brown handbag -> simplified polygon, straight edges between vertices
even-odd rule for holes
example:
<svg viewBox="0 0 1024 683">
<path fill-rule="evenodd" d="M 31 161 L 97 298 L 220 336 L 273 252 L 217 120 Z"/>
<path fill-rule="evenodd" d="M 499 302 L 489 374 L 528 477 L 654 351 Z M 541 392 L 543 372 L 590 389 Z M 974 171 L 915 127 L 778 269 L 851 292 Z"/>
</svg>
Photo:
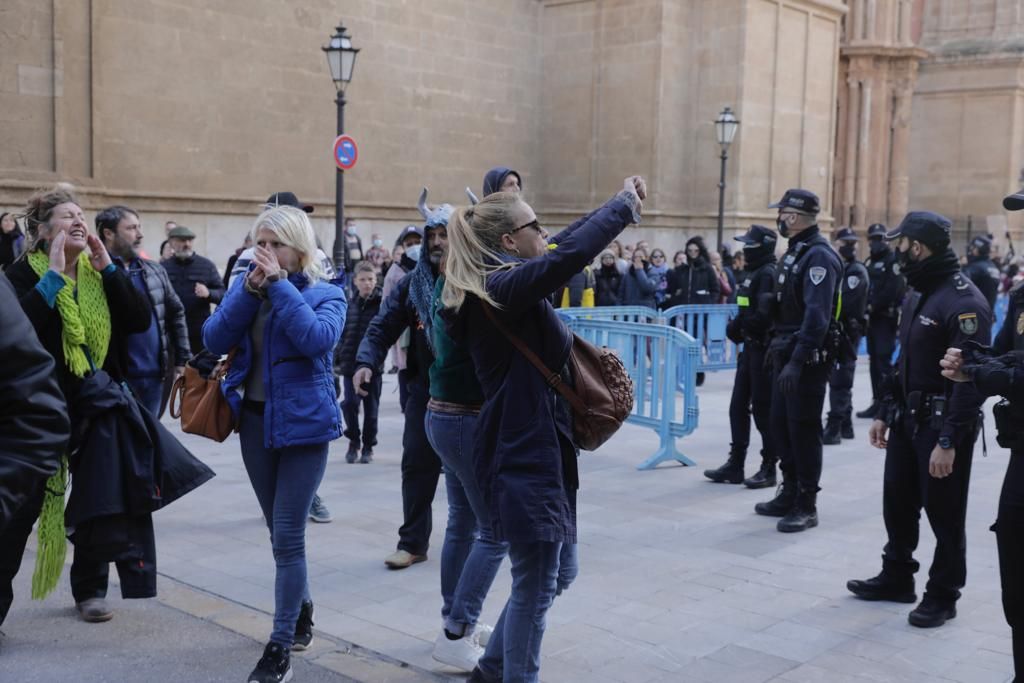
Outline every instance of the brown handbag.
<svg viewBox="0 0 1024 683">
<path fill-rule="evenodd" d="M 573 389 L 566 385 L 559 373 L 550 371 L 543 361 L 501 322 L 489 305 L 483 304 L 484 311 L 493 324 L 542 375 L 548 385 L 560 393 L 569 403 L 573 411 L 573 436 L 577 446 L 584 450 L 592 451 L 597 449 L 617 432 L 632 411 L 634 404 L 634 386 L 621 360 L 614 352 L 606 347 L 598 348 L 574 334 L 568 363 Z"/>
<path fill-rule="evenodd" d="M 168 407 L 171 418 L 180 419 L 183 432 L 199 435 L 222 443 L 236 428 L 236 419 L 221 389 L 221 384 L 229 369 L 236 351 L 232 350 L 224 361 L 217 364 L 207 377 L 203 377 L 197 368 L 190 363 L 186 364 L 183 374 L 175 380 L 172 386 Z"/>
</svg>

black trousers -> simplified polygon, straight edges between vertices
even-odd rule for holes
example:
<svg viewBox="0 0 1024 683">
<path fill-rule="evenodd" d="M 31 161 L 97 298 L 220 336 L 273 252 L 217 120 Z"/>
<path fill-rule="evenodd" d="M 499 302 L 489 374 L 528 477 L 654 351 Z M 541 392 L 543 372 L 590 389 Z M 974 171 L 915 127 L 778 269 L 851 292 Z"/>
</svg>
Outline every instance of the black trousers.
<svg viewBox="0 0 1024 683">
<path fill-rule="evenodd" d="M 945 604 L 955 604 L 966 581 L 966 552 L 965 519 L 976 429 L 954 440 L 955 456 L 952 474 L 944 478 L 934 478 L 927 472 L 931 454 L 937 443 L 938 431 L 925 425 L 917 426 L 913 420 L 901 419 L 890 428 L 884 470 L 883 513 L 888 539 L 883 552 L 883 571 L 896 580 L 911 580 L 920 564 L 912 558 L 919 541 L 920 512 L 923 507 L 937 541 L 925 594 Z"/>
<path fill-rule="evenodd" d="M 878 315 L 869 317 L 867 336 L 867 348 L 870 360 L 870 372 L 873 402 L 880 400 L 884 392 L 884 381 L 892 371 L 892 356 L 895 349 L 898 328 L 896 316 L 888 317 Z"/>
<path fill-rule="evenodd" d="M 856 358 L 849 360 L 843 360 L 833 367 L 829 376 L 829 397 L 830 409 L 828 413 L 829 419 L 838 420 L 849 423 L 852 419 L 852 392 L 856 367 Z M 861 335 L 850 336 L 850 341 L 854 349 L 858 348 L 861 340 Z"/>
<path fill-rule="evenodd" d="M 4 621 L 13 601 L 13 581 L 21 566 L 26 544 L 43 505 L 45 486 L 45 482 L 40 484 L 38 489 L 13 515 L 0 537 L 0 625 Z"/>
<path fill-rule="evenodd" d="M 737 366 L 729 410 L 732 443 L 731 454 L 744 460 L 750 441 L 750 423 L 751 413 L 762 440 L 762 457 L 775 461 L 774 446 L 769 436 L 769 426 L 772 384 L 770 371 L 765 367 L 765 349 L 747 342 L 737 359 Z"/>
<path fill-rule="evenodd" d="M 1024 489 L 1024 448 L 1014 448 L 1011 452 L 1002 492 L 999 501 L 997 522 L 991 527 L 996 535 L 999 560 L 1003 607 L 1006 620 L 1012 631 L 1014 666 L 1016 674 L 1024 674 L 1024 499 L 1020 494 Z"/>
<path fill-rule="evenodd" d="M 403 435 L 403 453 L 401 466 L 404 521 L 399 530 L 398 549 L 417 555 L 426 554 L 432 527 L 432 505 L 441 471 L 441 462 L 427 440 L 425 426 L 426 405 L 429 399 L 428 391 L 421 381 L 413 380 L 408 383 L 409 393 L 405 411 L 405 425 Z"/>
<path fill-rule="evenodd" d="M 399 392 L 399 399 L 400 409 L 403 414 L 405 414 L 409 393 L 410 372 L 406 369 L 401 369 L 397 374 L 397 381 Z"/>
<path fill-rule="evenodd" d="M 356 393 L 352 376 L 343 376 L 343 385 L 344 397 L 341 404 L 345 425 L 344 435 L 357 449 L 361 446 L 365 448 L 371 448 L 377 444 L 379 404 L 382 390 L 382 376 L 376 372 L 370 383 L 368 396 L 360 396 Z M 362 431 L 359 426 L 359 412 L 361 404 L 364 410 Z"/>
<path fill-rule="evenodd" d="M 804 366 L 797 391 L 794 395 L 784 395 L 778 385 L 778 376 L 786 361 L 775 362 L 773 369 L 770 417 L 770 433 L 780 459 L 785 478 L 798 483 L 801 488 L 817 491 L 822 469 L 822 424 L 821 419 L 829 368 L 825 363 Z"/>
<path fill-rule="evenodd" d="M 25 547 L 41 511 L 44 499 L 45 485 L 43 481 L 36 493 L 17 510 L 0 536 L 0 625 L 5 620 L 13 601 L 13 582 L 22 564 Z M 72 591 L 75 601 L 80 602 L 93 597 L 105 597 L 108 585 L 109 560 L 90 560 L 90 549 L 76 545 L 70 575 Z M 147 564 L 152 557 L 152 565 L 140 567 L 138 561 L 117 562 L 123 598 L 142 598 L 155 596 L 155 542 L 151 518 L 147 515 L 149 534 L 144 543 Z"/>
</svg>

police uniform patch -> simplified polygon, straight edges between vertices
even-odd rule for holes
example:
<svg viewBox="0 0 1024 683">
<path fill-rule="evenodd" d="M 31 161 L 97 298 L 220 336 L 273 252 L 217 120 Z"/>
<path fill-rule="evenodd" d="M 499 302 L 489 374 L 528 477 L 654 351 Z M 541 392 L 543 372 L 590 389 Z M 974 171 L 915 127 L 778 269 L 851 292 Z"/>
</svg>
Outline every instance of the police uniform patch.
<svg viewBox="0 0 1024 683">
<path fill-rule="evenodd" d="M 1016 330 L 1018 335 L 1024 335 L 1024 311 L 1018 315 L 1016 323 Z"/>
<path fill-rule="evenodd" d="M 875 262 L 873 265 L 874 268 L 879 269 L 883 268 L 885 264 L 883 263 L 885 262 L 878 261 L 880 262 Z"/>
<path fill-rule="evenodd" d="M 819 266 L 814 266 L 809 269 L 808 274 L 813 285 L 817 286 L 824 280 L 827 273 L 826 268 Z"/>
<path fill-rule="evenodd" d="M 959 315 L 958 318 L 959 327 L 962 332 L 967 335 L 972 335 L 978 330 L 977 313 L 965 313 Z"/>
<path fill-rule="evenodd" d="M 900 272 L 900 268 L 899 264 L 894 262 L 892 268 L 892 273 L 898 275 Z"/>
<path fill-rule="evenodd" d="M 859 276 L 852 275 L 847 277 L 847 286 L 849 290 L 854 290 L 860 285 L 860 280 Z"/>
</svg>

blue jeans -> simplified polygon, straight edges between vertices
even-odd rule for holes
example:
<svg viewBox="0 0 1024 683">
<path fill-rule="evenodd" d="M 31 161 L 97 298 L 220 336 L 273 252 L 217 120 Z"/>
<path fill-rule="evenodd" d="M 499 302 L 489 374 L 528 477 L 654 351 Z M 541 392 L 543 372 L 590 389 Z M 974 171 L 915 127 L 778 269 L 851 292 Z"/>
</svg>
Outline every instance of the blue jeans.
<svg viewBox="0 0 1024 683">
<path fill-rule="evenodd" d="M 146 408 L 154 417 L 159 417 L 162 397 L 162 390 L 164 381 L 164 377 L 129 377 L 127 382 L 139 404 Z"/>
<path fill-rule="evenodd" d="M 562 543 L 531 542 L 527 543 L 511 543 L 509 551 L 512 568 L 512 590 L 478 666 L 485 676 L 508 683 L 538 683 L 539 677 L 541 643 L 546 624 L 546 612 L 552 603 L 557 590 Z"/>
<path fill-rule="evenodd" d="M 441 559 L 441 589 L 443 601 L 442 614 L 445 629 L 454 634 L 462 635 L 477 623 L 484 601 L 508 549 L 508 543 L 494 541 L 486 508 L 474 474 L 474 446 L 477 416 L 441 413 L 428 409 L 426 416 L 427 437 L 444 466 L 449 512 Z"/>
<path fill-rule="evenodd" d="M 270 531 L 276 567 L 275 586 L 275 610 L 271 640 L 287 648 L 291 647 L 302 601 L 310 601 L 305 551 L 305 529 L 312 500 L 326 468 L 328 443 L 268 449 L 264 447 L 264 418 L 262 413 L 244 406 L 240 416 L 239 434 L 244 465 Z"/>
</svg>

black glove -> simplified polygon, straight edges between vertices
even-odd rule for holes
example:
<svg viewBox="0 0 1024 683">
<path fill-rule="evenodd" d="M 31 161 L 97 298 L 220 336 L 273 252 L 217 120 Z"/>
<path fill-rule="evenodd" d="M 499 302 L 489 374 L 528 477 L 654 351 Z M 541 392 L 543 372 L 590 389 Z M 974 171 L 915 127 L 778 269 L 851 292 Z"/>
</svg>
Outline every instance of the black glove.
<svg viewBox="0 0 1024 683">
<path fill-rule="evenodd" d="M 785 365 L 780 374 L 778 380 L 778 384 L 783 394 L 788 396 L 793 395 L 797 392 L 802 372 L 802 364 L 791 361 Z"/>
<path fill-rule="evenodd" d="M 727 323 L 726 330 L 726 337 L 737 344 L 743 343 L 742 329 L 738 318 L 733 318 Z"/>
</svg>

